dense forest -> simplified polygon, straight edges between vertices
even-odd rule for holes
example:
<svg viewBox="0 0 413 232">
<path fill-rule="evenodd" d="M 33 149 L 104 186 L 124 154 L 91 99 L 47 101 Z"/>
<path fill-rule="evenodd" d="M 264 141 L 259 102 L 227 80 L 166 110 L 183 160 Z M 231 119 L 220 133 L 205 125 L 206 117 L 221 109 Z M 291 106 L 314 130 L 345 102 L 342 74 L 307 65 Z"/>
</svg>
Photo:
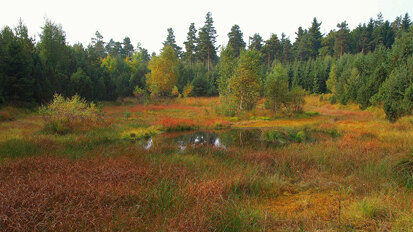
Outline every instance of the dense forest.
<svg viewBox="0 0 413 232">
<path fill-rule="evenodd" d="M 381 13 L 350 31 L 346 21 L 337 24 L 337 28 L 324 35 L 320 30 L 321 23 L 315 17 L 308 28 L 298 27 L 294 43 L 283 33 L 279 36 L 272 34 L 266 41 L 258 33 L 248 38 L 248 44 L 244 41 L 241 29 L 238 25 L 234 25 L 228 34 L 228 44 L 222 48 L 216 45 L 217 34 L 211 13 L 207 13 L 204 26 L 197 28 L 194 23 L 190 23 L 184 49 L 177 45 L 173 29 L 169 27 L 161 54 L 151 54 L 144 48 L 139 45 L 133 46 L 129 37 L 125 37 L 122 41 L 107 40 L 97 31 L 87 47 L 81 44 L 68 45 L 64 31 L 61 26 L 47 19 L 37 41 L 29 36 L 28 29 L 21 21 L 13 30 L 7 26 L 0 31 L 0 104 L 5 105 L 10 104 L 27 106 L 49 102 L 55 92 L 67 97 L 77 94 L 86 99 L 95 101 L 108 100 L 115 100 L 120 97 L 144 95 L 153 98 L 165 96 L 209 96 L 220 95 L 224 100 L 232 103 L 237 110 L 247 110 L 253 108 L 258 98 L 263 96 L 267 98 L 266 106 L 276 111 L 279 107 L 284 106 L 299 110 L 299 104 L 296 96 L 301 96 L 305 92 L 311 94 L 331 93 L 328 100 L 334 103 L 346 104 L 352 102 L 359 104 L 362 110 L 374 104 L 383 108 L 389 120 L 393 121 L 413 111 L 413 29 L 409 14 L 398 17 L 392 22 L 383 19 Z"/>
</svg>

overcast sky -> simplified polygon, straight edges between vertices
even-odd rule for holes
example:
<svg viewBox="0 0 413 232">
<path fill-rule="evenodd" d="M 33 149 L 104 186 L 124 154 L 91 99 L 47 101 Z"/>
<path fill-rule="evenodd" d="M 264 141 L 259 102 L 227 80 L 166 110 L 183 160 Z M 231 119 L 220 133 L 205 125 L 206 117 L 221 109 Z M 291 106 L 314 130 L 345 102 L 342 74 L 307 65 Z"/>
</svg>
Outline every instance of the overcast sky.
<svg viewBox="0 0 413 232">
<path fill-rule="evenodd" d="M 336 28 L 337 23 L 346 20 L 351 29 L 362 23 L 367 22 L 371 17 L 376 18 L 377 12 L 382 12 L 385 20 L 393 21 L 396 16 L 403 15 L 407 12 L 411 17 L 413 13 L 413 0 L 343 0 L 339 1 L 327 0 L 271 0 L 262 1 L 222 0 L 152 0 L 138 1 L 114 0 L 110 1 L 104 0 L 73 0 L 69 1 L 57 0 L 7 0 L 2 5 L 2 11 L 0 15 L 0 24 L 2 28 L 7 25 L 13 27 L 17 25 L 20 17 L 28 27 L 30 35 L 38 37 L 46 17 L 61 25 L 66 33 L 69 45 L 80 42 L 87 46 L 97 30 L 104 36 L 104 40 L 108 42 L 111 37 L 116 41 L 122 41 L 125 36 L 129 36 L 134 46 L 139 42 L 151 52 L 159 52 L 167 34 L 167 28 L 173 27 L 178 45 L 182 47 L 191 22 L 195 23 L 196 28 L 201 27 L 204 23 L 206 12 L 211 11 L 218 37 L 216 46 L 226 44 L 228 39 L 227 35 L 233 25 L 238 24 L 244 34 L 244 41 L 248 42 L 248 37 L 258 32 L 266 41 L 272 32 L 279 35 L 283 32 L 293 40 L 298 27 L 309 28 L 314 16 L 322 22 L 321 31 L 326 34 L 332 29 Z"/>
</svg>

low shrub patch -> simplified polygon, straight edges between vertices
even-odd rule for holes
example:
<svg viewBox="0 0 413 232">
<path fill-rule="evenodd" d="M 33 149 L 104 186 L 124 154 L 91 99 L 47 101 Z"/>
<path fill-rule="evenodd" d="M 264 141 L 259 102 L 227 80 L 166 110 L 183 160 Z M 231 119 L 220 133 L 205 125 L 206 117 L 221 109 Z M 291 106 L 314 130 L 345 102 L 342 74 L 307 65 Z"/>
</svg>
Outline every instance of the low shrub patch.
<svg viewBox="0 0 413 232">
<path fill-rule="evenodd" d="M 40 112 L 42 113 L 45 124 L 44 125 L 44 131 L 54 133 L 60 134 L 64 134 L 78 130 L 86 130 L 96 126 L 101 122 L 100 111 L 93 103 L 89 104 L 83 99 L 76 95 L 71 98 L 64 98 L 63 96 L 56 94 L 54 98 L 50 104 L 46 106 L 41 108 Z"/>
<path fill-rule="evenodd" d="M 307 132 L 302 130 L 294 129 L 287 129 L 283 130 L 279 129 L 281 130 L 274 130 L 266 131 L 264 134 L 264 138 L 265 140 L 277 143 L 284 144 L 294 142 L 300 143 L 308 140 L 309 136 Z"/>
</svg>

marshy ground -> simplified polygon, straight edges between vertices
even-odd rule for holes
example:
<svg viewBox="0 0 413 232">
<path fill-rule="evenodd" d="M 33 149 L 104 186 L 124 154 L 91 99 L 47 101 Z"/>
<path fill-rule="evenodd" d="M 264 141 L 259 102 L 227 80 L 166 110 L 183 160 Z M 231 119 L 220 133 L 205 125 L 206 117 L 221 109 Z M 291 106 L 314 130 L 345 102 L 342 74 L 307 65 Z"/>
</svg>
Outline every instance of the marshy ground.
<svg viewBox="0 0 413 232">
<path fill-rule="evenodd" d="M 411 231 L 413 226 L 413 117 L 406 117 L 393 124 L 384 119 L 384 113 L 374 107 L 362 112 L 356 105 L 332 105 L 314 96 L 308 96 L 303 113 L 291 116 L 274 114 L 264 109 L 262 103 L 253 111 L 232 118 L 217 114 L 218 98 L 187 98 L 170 100 L 166 103 L 143 105 L 132 101 L 121 104 L 105 104 L 101 126 L 64 134 L 52 134 L 44 131 L 42 116 L 35 113 L 24 113 L 12 121 L 0 122 L 0 231 L 65 231 L 69 230 L 130 231 L 313 231 L 317 230 L 352 231 Z"/>
</svg>

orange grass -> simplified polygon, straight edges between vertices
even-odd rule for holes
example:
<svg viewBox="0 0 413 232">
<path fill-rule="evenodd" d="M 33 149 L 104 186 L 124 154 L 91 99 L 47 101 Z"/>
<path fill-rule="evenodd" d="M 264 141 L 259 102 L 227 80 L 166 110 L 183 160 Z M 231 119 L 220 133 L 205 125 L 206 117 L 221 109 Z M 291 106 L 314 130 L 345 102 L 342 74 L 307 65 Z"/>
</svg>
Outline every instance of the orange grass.
<svg viewBox="0 0 413 232">
<path fill-rule="evenodd" d="M 0 180 L 2 184 L 0 190 L 1 202 L 0 200 L 1 224 L 10 230 L 22 231 L 45 230 L 67 230 L 99 228 L 112 220 L 118 209 L 135 207 L 132 200 L 138 196 L 140 191 L 138 183 L 145 181 L 151 170 L 140 166 L 136 166 L 132 160 L 122 158 L 113 160 L 101 159 L 85 160 L 74 162 L 65 159 L 32 157 L 34 158 L 24 158 L 8 165 L 0 166 Z"/>
<path fill-rule="evenodd" d="M 163 128 L 164 130 L 169 131 L 177 131 L 193 129 L 195 126 L 195 121 L 190 119 L 177 118 L 163 117 L 165 118 L 160 118 L 158 122 Z"/>
</svg>

